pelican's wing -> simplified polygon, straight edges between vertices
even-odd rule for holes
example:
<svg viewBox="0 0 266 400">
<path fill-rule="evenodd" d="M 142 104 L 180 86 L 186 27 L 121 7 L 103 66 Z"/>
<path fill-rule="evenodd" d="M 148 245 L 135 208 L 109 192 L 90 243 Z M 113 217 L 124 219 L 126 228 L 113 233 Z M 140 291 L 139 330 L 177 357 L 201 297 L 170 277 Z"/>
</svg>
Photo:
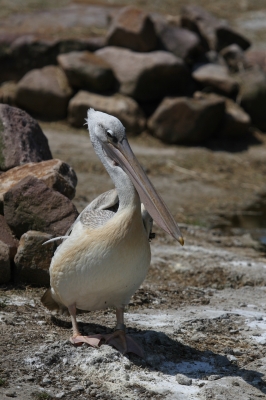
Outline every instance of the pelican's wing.
<svg viewBox="0 0 266 400">
<path fill-rule="evenodd" d="M 99 210 L 104 210 L 111 209 L 114 207 L 118 206 L 119 202 L 119 201 L 116 189 L 112 189 L 100 195 L 95 199 L 84 209 L 82 213 L 85 211 L 98 209 Z"/>
<path fill-rule="evenodd" d="M 104 225 L 107 221 L 115 215 L 115 212 L 108 210 L 86 210 L 88 211 L 82 213 L 80 220 L 80 222 L 84 225 L 94 229 Z"/>
<path fill-rule="evenodd" d="M 115 189 L 113 189 L 108 191 L 101 194 L 88 205 L 80 214 L 72 225 L 67 232 L 65 236 L 69 236 L 75 225 L 80 221 L 85 225 L 90 225 L 94 222 L 87 222 L 92 220 L 93 218 L 97 218 L 95 211 L 99 211 L 102 210 L 106 211 L 110 210 L 114 213 L 117 209 L 119 204 L 119 201 L 117 193 Z M 111 218 L 110 214 L 103 214 L 98 216 L 99 220 L 100 221 Z M 94 211 L 90 218 L 89 213 Z M 103 223 L 99 223 L 101 224 L 97 226 L 103 225 Z M 97 224 L 96 222 L 93 224 Z"/>
<path fill-rule="evenodd" d="M 67 239 L 74 227 L 80 220 L 85 225 L 90 226 L 94 228 L 98 226 L 102 226 L 109 219 L 110 219 L 117 210 L 119 205 L 119 201 L 117 193 L 118 192 L 114 189 L 108 191 L 101 194 L 88 205 L 86 207 L 80 214 L 68 230 L 64 236 L 54 238 L 47 241 L 43 245 L 60 239 L 63 240 Z M 100 210 L 106 211 L 106 213 L 101 213 Z M 109 211 L 113 213 L 111 215 Z M 96 210 L 98 213 L 97 215 Z"/>
</svg>

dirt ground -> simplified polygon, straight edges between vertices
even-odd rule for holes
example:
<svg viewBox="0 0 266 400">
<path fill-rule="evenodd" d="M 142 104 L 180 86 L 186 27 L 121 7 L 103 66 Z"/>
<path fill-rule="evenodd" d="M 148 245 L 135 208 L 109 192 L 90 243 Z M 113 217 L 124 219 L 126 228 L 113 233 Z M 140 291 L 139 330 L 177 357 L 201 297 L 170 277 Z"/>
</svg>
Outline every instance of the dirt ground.
<svg viewBox="0 0 266 400">
<path fill-rule="evenodd" d="M 45 289 L 28 287 L 2 287 L 0 293 L 0 329 L 3 340 L 0 345 L 0 398 L 15 397 L 22 400 L 59 398 L 68 399 L 194 399 L 231 399 L 252 400 L 266 398 L 266 268 L 264 247 L 250 235 L 249 230 L 212 228 L 249 201 L 264 183 L 265 170 L 266 142 L 264 134 L 255 133 L 255 138 L 240 151 L 233 145 L 232 151 L 225 151 L 219 142 L 209 143 L 207 147 L 193 147 L 167 146 L 144 134 L 139 138 L 129 138 L 134 151 L 157 188 L 163 196 L 179 223 L 185 239 L 183 249 L 155 226 L 156 237 L 152 242 L 152 263 L 147 278 L 130 303 L 126 315 L 127 330 L 144 348 L 146 357 L 142 360 L 132 355 L 124 357 L 111 347 L 103 345 L 98 349 L 83 346 L 75 349 L 68 340 L 71 334 L 71 324 L 67 317 L 52 316 L 40 303 L 40 297 Z M 64 160 L 73 166 L 78 176 L 77 194 L 74 201 L 79 211 L 100 193 L 112 187 L 112 183 L 94 153 L 86 131 L 71 130 L 65 123 L 42 123 L 42 127 L 49 140 L 53 156 Z M 110 332 L 115 323 L 114 310 L 84 314 L 78 319 L 83 334 Z"/>
</svg>

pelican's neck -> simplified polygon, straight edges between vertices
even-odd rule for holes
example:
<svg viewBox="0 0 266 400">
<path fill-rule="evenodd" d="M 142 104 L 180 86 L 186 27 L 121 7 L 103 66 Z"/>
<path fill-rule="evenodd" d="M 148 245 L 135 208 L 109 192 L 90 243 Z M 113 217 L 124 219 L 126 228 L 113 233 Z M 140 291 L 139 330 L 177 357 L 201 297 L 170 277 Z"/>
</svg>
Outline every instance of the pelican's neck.
<svg viewBox="0 0 266 400">
<path fill-rule="evenodd" d="M 121 167 L 116 166 L 112 167 L 107 160 L 105 156 L 101 145 L 98 140 L 91 137 L 91 141 L 94 148 L 96 154 L 97 154 L 111 178 L 114 184 L 118 194 L 119 200 L 119 211 L 126 208 L 131 207 L 139 209 L 139 213 L 141 213 L 141 205 L 139 196 L 135 188 L 127 174 L 123 171 Z"/>
</svg>

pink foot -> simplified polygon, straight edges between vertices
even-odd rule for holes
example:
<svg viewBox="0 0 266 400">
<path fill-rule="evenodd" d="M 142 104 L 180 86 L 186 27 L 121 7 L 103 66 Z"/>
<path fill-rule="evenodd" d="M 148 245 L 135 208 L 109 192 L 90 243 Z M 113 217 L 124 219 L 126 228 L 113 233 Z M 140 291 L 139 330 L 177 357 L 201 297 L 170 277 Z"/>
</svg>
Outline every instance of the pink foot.
<svg viewBox="0 0 266 400">
<path fill-rule="evenodd" d="M 102 344 L 107 344 L 112 346 L 118 350 L 121 354 L 132 353 L 144 359 L 144 354 L 143 350 L 130 336 L 126 335 L 124 331 L 118 330 L 110 334 L 103 335 L 101 334 L 92 335 L 90 336 L 76 335 L 70 338 L 71 343 L 76 346 L 79 346 L 85 343 L 93 347 L 98 347 Z"/>
<path fill-rule="evenodd" d="M 83 336 L 84 335 L 76 335 L 72 337 L 71 336 L 70 341 L 73 345 L 78 346 L 83 345 L 81 344 L 86 343 L 89 345 L 93 347 L 98 347 L 100 342 L 102 338 L 102 335 Z"/>
</svg>

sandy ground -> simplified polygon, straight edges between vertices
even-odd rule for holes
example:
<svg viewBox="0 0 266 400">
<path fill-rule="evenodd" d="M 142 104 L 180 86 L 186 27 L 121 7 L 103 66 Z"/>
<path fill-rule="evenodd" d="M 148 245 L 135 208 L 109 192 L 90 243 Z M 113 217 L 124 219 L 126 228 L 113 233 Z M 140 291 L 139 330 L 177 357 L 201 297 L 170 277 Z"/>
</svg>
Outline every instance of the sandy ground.
<svg viewBox="0 0 266 400">
<path fill-rule="evenodd" d="M 264 248 L 253 238 L 248 230 L 210 228 L 251 199 L 264 182 L 266 146 L 264 136 L 257 134 L 257 140 L 240 151 L 224 151 L 219 143 L 212 143 L 206 148 L 189 148 L 163 145 L 146 135 L 130 139 L 134 151 L 157 188 L 162 194 L 181 226 L 186 245 L 182 248 L 155 226 L 156 237 L 152 242 L 152 262 L 148 276 L 130 303 L 126 315 L 128 331 L 144 348 L 146 357 L 142 360 L 132 355 L 124 357 L 111 347 L 104 345 L 97 349 L 84 346 L 76 348 L 70 344 L 71 326 L 68 318 L 53 316 L 41 305 L 40 300 L 44 288 L 18 287 L 2 287 L 0 293 L 0 329 L 3 340 L 0 345 L 0 398 L 16 397 L 21 400 L 61 398 L 66 399 L 180 399 L 252 400 L 266 398 L 266 269 Z M 68 128 L 63 124 L 46 124 L 41 125 L 48 138 L 54 156 L 63 159 L 74 167 L 79 179 L 75 203 L 79 211 L 98 194 L 112 187 L 112 183 L 94 154 L 86 133 Z M 114 310 L 82 314 L 79 320 L 83 334 L 110 332 L 115 323 Z"/>
</svg>

